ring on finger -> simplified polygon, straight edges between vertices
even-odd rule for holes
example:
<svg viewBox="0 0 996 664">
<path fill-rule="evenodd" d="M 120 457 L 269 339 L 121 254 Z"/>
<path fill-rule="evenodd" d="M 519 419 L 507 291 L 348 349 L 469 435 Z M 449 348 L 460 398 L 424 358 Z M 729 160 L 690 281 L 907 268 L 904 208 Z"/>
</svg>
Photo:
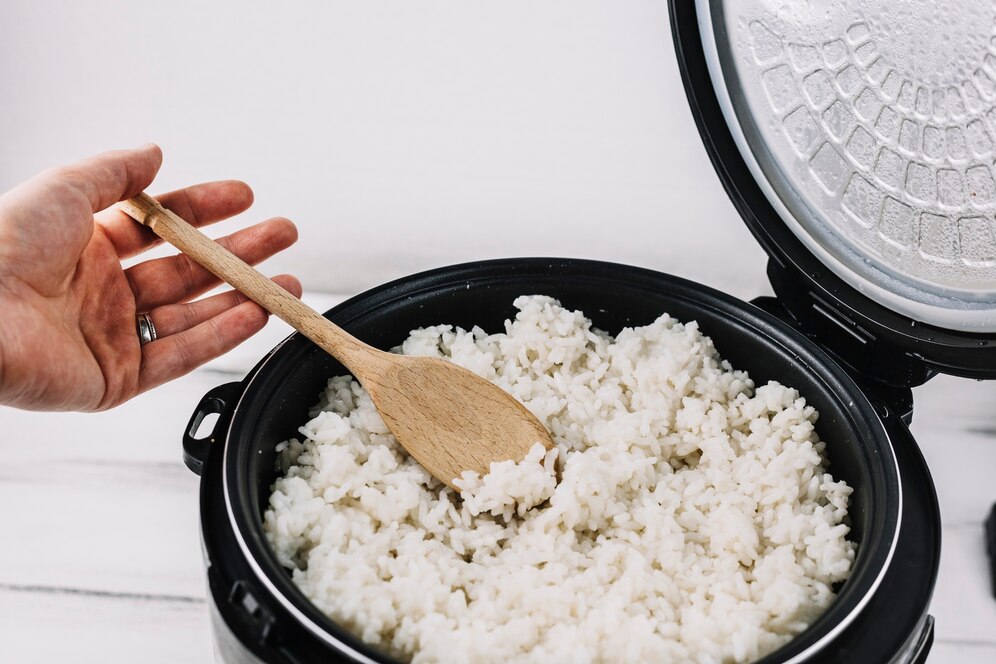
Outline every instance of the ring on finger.
<svg viewBox="0 0 996 664">
<path fill-rule="evenodd" d="M 156 329 L 150 317 L 147 313 L 142 313 L 137 315 L 136 320 L 137 332 L 141 345 L 145 345 L 157 339 Z"/>
</svg>

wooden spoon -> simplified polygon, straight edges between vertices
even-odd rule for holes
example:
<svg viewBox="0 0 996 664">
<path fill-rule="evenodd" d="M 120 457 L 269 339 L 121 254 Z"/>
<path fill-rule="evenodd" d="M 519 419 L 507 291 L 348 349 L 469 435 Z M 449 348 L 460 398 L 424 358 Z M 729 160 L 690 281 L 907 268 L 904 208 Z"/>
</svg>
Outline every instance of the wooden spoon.
<svg viewBox="0 0 996 664">
<path fill-rule="evenodd" d="M 151 198 L 145 192 L 119 204 L 123 211 L 254 301 L 282 319 L 341 362 L 364 386 L 381 416 L 401 445 L 431 474 L 450 487 L 464 470 L 487 474 L 493 461 L 522 460 L 536 442 L 551 450 L 553 443 L 548 431 L 523 405 L 497 386 L 452 363 L 434 358 L 405 356 L 378 350 L 356 339 Z"/>
</svg>

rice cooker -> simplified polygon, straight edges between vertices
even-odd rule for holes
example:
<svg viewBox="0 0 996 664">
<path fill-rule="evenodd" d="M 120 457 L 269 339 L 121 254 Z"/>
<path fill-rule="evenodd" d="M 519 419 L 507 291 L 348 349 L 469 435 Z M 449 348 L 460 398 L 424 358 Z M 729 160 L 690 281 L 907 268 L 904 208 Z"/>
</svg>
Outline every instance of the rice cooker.
<svg viewBox="0 0 996 664">
<path fill-rule="evenodd" d="M 499 331 L 516 295 L 543 292 L 583 311 L 607 332 L 651 322 L 663 312 L 698 323 L 725 357 L 759 381 L 776 380 L 795 387 L 822 413 L 817 426 L 835 475 L 853 486 L 849 519 L 858 550 L 852 573 L 827 611 L 795 639 L 760 662 L 924 662 L 932 644 L 934 622 L 928 611 L 941 553 L 939 511 L 930 473 L 908 428 L 913 412 L 912 390 L 939 372 L 981 379 L 996 377 L 996 190 L 992 168 L 996 123 L 996 50 L 991 41 L 996 10 L 990 5 L 845 0 L 831 3 L 786 3 L 773 0 L 670 0 L 672 30 L 685 90 L 705 146 L 727 193 L 769 258 L 767 272 L 775 295 L 748 302 L 677 277 L 624 265 L 569 259 L 508 259 L 448 267 L 413 275 L 363 293 L 327 312 L 326 316 L 368 343 L 385 349 L 399 344 L 413 328 L 444 323 Z M 390 657 L 337 625 L 307 601 L 267 546 L 261 523 L 275 472 L 275 444 L 294 435 L 328 378 L 346 370 L 300 335 L 292 335 L 263 358 L 243 381 L 217 386 L 201 399 L 183 435 L 184 460 L 201 478 L 200 517 L 217 654 L 225 662 L 390 662 Z M 220 414 L 211 435 L 195 439 L 200 423 L 210 413 Z"/>
</svg>

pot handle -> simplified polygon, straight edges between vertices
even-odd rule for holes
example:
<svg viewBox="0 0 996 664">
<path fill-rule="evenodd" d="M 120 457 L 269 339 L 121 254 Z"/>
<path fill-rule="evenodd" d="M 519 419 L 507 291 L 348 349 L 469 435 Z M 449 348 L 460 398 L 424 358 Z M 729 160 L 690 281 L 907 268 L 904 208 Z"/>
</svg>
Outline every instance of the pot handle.
<svg viewBox="0 0 996 664">
<path fill-rule="evenodd" d="M 215 387 L 202 397 L 188 423 L 183 435 L 183 460 L 186 466 L 197 475 L 201 475 L 203 468 L 211 447 L 229 417 L 229 406 L 234 404 L 241 390 L 241 382 L 232 382 Z M 203 420 L 210 414 L 220 414 L 211 433 L 201 438 L 194 437 Z"/>
</svg>

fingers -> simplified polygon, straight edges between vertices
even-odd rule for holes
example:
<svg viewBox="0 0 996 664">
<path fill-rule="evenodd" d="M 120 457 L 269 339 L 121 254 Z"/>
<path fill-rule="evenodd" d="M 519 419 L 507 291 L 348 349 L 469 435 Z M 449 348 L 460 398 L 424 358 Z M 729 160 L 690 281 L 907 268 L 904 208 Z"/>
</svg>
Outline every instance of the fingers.
<svg viewBox="0 0 996 664">
<path fill-rule="evenodd" d="M 143 347 L 142 367 L 140 373 L 140 391 L 145 391 L 186 374 L 204 363 L 229 351 L 264 327 L 268 314 L 256 303 L 247 300 L 185 331 L 157 340 Z"/>
<path fill-rule="evenodd" d="M 86 198 L 93 213 L 106 209 L 117 202 L 134 196 L 151 184 L 162 163 L 162 152 L 158 146 L 151 144 L 136 149 L 105 152 L 68 166 L 59 167 L 40 174 L 35 178 L 56 187 L 63 186 L 71 188 Z"/>
<path fill-rule="evenodd" d="M 159 340 L 186 331 L 247 301 L 247 297 L 237 291 L 230 291 L 189 303 L 164 305 L 149 312 Z M 301 284 L 295 277 L 288 275 L 279 275 L 272 280 L 299 298 L 302 291 Z"/>
<path fill-rule="evenodd" d="M 248 209 L 253 201 L 253 193 L 247 184 L 237 181 L 220 181 L 195 185 L 156 197 L 160 203 L 194 226 L 203 226 L 231 217 Z M 162 241 L 148 228 L 136 222 L 119 209 L 112 207 L 96 215 L 100 226 L 114 247 L 120 258 L 128 258 L 157 244 Z"/>
<path fill-rule="evenodd" d="M 163 305 L 187 301 L 216 286 L 220 282 L 215 276 L 183 254 L 170 257 L 146 261 L 138 264 L 125 271 L 135 297 L 138 311 L 147 311 Z M 217 241 L 249 264 L 256 264 L 292 245 L 297 240 L 297 230 L 293 223 L 283 218 L 275 218 L 239 231 Z"/>
</svg>

